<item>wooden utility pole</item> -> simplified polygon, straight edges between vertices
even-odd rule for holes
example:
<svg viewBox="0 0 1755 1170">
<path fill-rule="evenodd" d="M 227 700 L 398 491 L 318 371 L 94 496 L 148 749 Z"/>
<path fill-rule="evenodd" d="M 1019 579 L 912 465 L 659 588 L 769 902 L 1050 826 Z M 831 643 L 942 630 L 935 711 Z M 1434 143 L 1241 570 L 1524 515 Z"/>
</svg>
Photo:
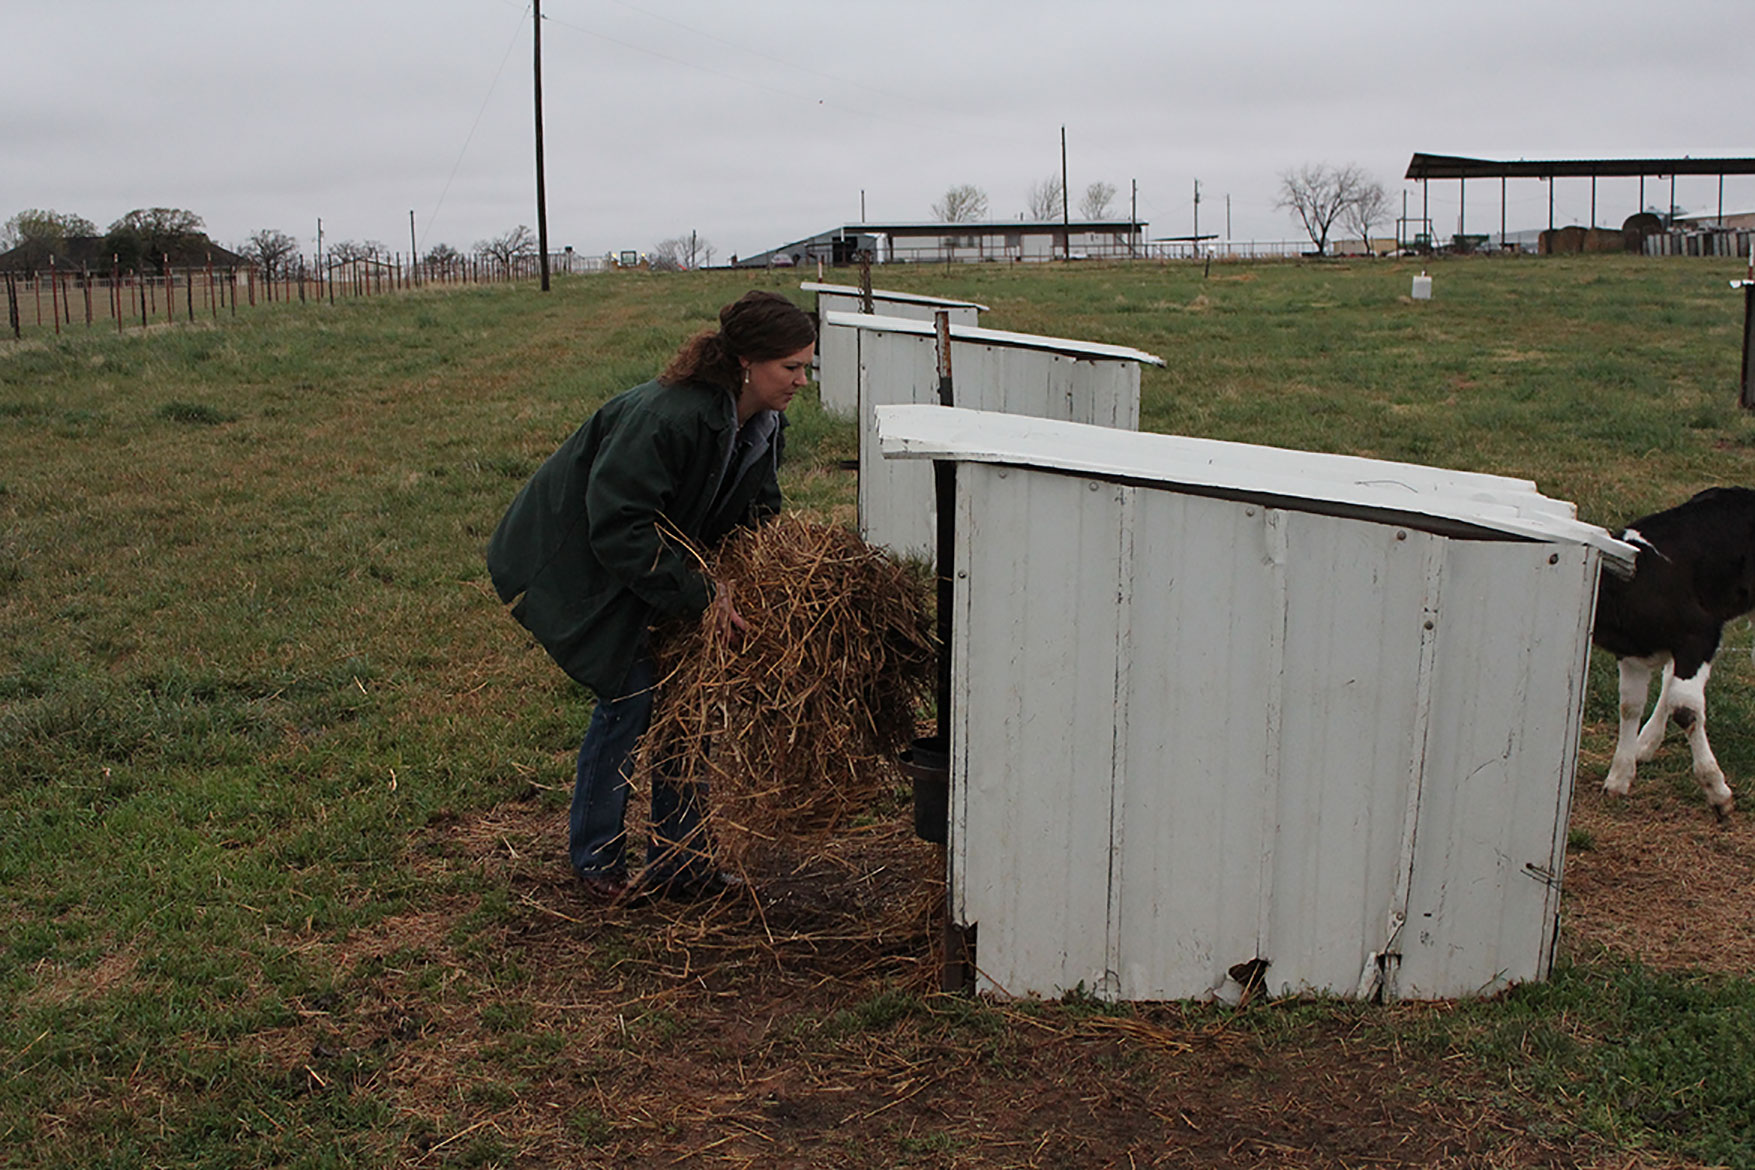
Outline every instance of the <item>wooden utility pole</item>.
<svg viewBox="0 0 1755 1170">
<path fill-rule="evenodd" d="M 1069 211 L 1066 133 L 1064 125 L 1061 129 L 1062 177 L 1063 223 L 1063 250 L 1065 257 L 1070 260 L 1070 220 Z"/>
<path fill-rule="evenodd" d="M 545 292 L 550 290 L 549 252 L 546 212 L 546 200 L 544 160 L 541 64 L 541 23 L 540 0 L 533 0 L 534 92 L 537 211 L 541 288 Z"/>
<path fill-rule="evenodd" d="M 412 208 L 409 213 L 411 249 L 410 272 L 410 285 L 417 283 L 418 273 L 418 250 L 415 227 L 415 213 Z"/>
<path fill-rule="evenodd" d="M 1130 258 L 1137 258 L 1137 246 L 1140 233 L 1138 225 L 1137 212 L 1137 178 L 1131 181 L 1130 210 L 1130 234 L 1129 238 L 1130 250 Z"/>
</svg>

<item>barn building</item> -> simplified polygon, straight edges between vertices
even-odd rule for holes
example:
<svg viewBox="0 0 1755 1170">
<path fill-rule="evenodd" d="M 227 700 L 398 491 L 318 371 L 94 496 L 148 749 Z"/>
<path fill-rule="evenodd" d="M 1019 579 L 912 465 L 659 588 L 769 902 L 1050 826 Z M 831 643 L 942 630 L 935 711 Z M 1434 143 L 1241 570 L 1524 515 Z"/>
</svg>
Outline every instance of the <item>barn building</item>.
<svg viewBox="0 0 1755 1170">
<path fill-rule="evenodd" d="M 861 222 L 845 224 L 733 262 L 734 267 L 840 266 L 857 262 L 860 252 L 869 251 L 876 263 L 935 262 L 1032 261 L 1093 258 L 1128 258 L 1146 254 L 1146 222 L 1137 220 L 1017 221 L 973 223 L 917 222 Z"/>
</svg>

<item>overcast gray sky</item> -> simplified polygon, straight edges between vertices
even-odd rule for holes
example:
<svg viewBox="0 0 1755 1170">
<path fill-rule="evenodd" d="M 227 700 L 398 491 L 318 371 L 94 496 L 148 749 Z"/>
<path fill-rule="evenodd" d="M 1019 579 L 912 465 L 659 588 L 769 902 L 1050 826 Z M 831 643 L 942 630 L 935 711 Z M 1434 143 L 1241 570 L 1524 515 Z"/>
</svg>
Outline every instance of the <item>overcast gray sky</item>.
<svg viewBox="0 0 1755 1170">
<path fill-rule="evenodd" d="M 983 187 L 994 218 L 1017 218 L 1033 183 L 1060 171 L 1063 125 L 1073 201 L 1093 180 L 1114 184 L 1121 216 L 1137 181 L 1139 214 L 1155 237 L 1191 232 L 1195 180 L 1201 182 L 1201 231 L 1230 231 L 1237 239 L 1296 239 L 1298 228 L 1274 203 L 1279 175 L 1302 162 L 1359 163 L 1417 212 L 1419 190 L 1401 180 L 1413 151 L 1514 158 L 1755 154 L 1749 109 L 1755 73 L 1755 1 L 1673 0 L 1660 4 L 1531 0 L 1133 2 L 1129 0 L 544 0 L 543 65 L 550 245 L 599 254 L 699 231 L 725 256 L 759 251 L 861 217 L 920 221 L 951 184 Z M 461 249 L 523 223 L 535 228 L 531 12 L 526 0 L 6 0 L 0 109 L 0 219 L 32 206 L 81 214 L 102 228 L 137 206 L 187 207 L 226 245 L 264 227 L 288 231 L 310 252 L 321 216 L 326 240 L 376 240 L 406 253 L 412 210 L 421 251 L 443 241 Z M 1509 228 L 1547 226 L 1548 192 L 1538 181 L 1510 184 Z M 1597 221 L 1616 224 L 1638 207 L 1638 180 L 1599 180 Z M 1499 184 L 1482 181 L 1467 190 L 1468 229 L 1498 230 Z M 1591 214 L 1588 179 L 1556 185 L 1556 220 L 1585 223 Z M 1717 210 L 1716 179 L 1681 178 L 1676 201 L 1688 210 Z M 1430 209 L 1440 235 L 1456 226 L 1456 183 L 1433 184 Z M 1726 179 L 1726 211 L 1755 210 L 1755 178 Z M 1647 203 L 1667 202 L 1668 186 L 1647 181 Z"/>
</svg>

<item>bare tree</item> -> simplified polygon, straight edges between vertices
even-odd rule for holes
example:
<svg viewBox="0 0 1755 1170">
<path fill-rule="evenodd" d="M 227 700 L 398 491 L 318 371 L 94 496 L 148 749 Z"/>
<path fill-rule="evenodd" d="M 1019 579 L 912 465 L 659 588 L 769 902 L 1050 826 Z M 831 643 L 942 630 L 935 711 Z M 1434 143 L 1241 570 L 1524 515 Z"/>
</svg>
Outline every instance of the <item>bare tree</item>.
<svg viewBox="0 0 1755 1170">
<path fill-rule="evenodd" d="M 455 270 L 462 264 L 463 256 L 450 244 L 440 243 L 429 250 L 424 259 L 424 264 L 430 272 L 449 272 Z"/>
<path fill-rule="evenodd" d="M 649 256 L 650 267 L 655 271 L 669 271 L 692 270 L 710 262 L 711 256 L 715 250 L 711 242 L 695 233 L 669 238 L 658 243 Z"/>
<path fill-rule="evenodd" d="M 669 272 L 682 271 L 688 267 L 689 240 L 682 237 L 671 237 L 657 243 L 648 255 L 648 263 L 651 271 L 660 272 Z"/>
<path fill-rule="evenodd" d="M 538 247 L 537 237 L 526 225 L 521 225 L 490 239 L 477 241 L 474 246 L 475 250 L 490 257 L 501 265 L 509 267 L 519 260 L 534 256 Z"/>
<path fill-rule="evenodd" d="M 239 250 L 242 255 L 256 263 L 265 276 L 272 279 L 282 274 L 290 259 L 297 252 L 298 244 L 293 237 L 279 230 L 263 228 L 253 232 Z"/>
<path fill-rule="evenodd" d="M 1353 198 L 1344 211 L 1344 223 L 1359 234 L 1367 253 L 1371 253 L 1371 229 L 1374 224 L 1385 222 L 1392 212 L 1388 196 L 1381 184 L 1375 180 L 1362 178 Z"/>
<path fill-rule="evenodd" d="M 1064 189 L 1060 174 L 1052 174 L 1032 185 L 1029 191 L 1026 212 L 1028 218 L 1037 221 L 1061 220 L 1064 208 Z"/>
<path fill-rule="evenodd" d="M 1109 216 L 1111 204 L 1117 192 L 1115 185 L 1099 181 L 1090 184 L 1080 202 L 1081 215 L 1088 220 L 1100 220 Z"/>
<path fill-rule="evenodd" d="M 988 197 L 981 188 L 967 184 L 950 187 L 941 200 L 932 206 L 932 213 L 936 220 L 949 223 L 966 223 L 979 221 L 986 216 L 988 208 Z"/>
<path fill-rule="evenodd" d="M 333 264 L 346 263 L 359 260 L 370 260 L 386 254 L 388 250 L 381 242 L 370 240 L 362 241 L 344 240 L 329 245 L 326 250 L 327 260 Z"/>
<path fill-rule="evenodd" d="M 1329 234 L 1336 221 L 1357 198 L 1360 187 L 1369 181 L 1360 168 L 1353 164 L 1338 168 L 1308 163 L 1297 169 L 1283 173 L 1275 206 L 1295 212 L 1320 255 L 1325 254 Z"/>
</svg>

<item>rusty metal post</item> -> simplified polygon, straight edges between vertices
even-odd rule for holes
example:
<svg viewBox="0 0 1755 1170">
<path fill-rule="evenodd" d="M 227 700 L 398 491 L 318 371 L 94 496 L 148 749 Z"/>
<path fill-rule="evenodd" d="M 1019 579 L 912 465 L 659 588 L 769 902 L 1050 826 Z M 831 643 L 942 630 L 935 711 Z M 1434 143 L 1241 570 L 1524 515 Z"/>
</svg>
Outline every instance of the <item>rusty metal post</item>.
<svg viewBox="0 0 1755 1170">
<path fill-rule="evenodd" d="M 948 309 L 937 309 L 934 315 L 935 326 L 940 406 L 954 406 L 951 353 L 950 316 Z"/>
<path fill-rule="evenodd" d="M 1744 280 L 1731 282 L 1733 288 L 1741 286 L 1744 296 L 1744 323 L 1742 357 L 1739 385 L 1739 405 L 1745 409 L 1755 409 L 1755 363 L 1751 359 L 1752 335 L 1755 335 L 1755 238 L 1751 238 L 1748 277 Z"/>
<path fill-rule="evenodd" d="M 15 276 L 11 272 L 7 272 L 5 277 L 8 303 L 8 319 L 15 339 L 21 339 L 22 333 Z"/>
<path fill-rule="evenodd" d="M 860 254 L 860 284 L 862 299 L 862 312 L 867 315 L 871 315 L 875 313 L 871 269 L 872 258 L 870 249 L 861 249 Z"/>
<path fill-rule="evenodd" d="M 949 921 L 949 898 L 947 889 L 943 938 L 945 950 L 944 965 L 941 972 L 940 991 L 949 994 L 973 994 L 975 989 L 976 969 L 976 924 L 961 925 Z"/>
<path fill-rule="evenodd" d="M 59 335 L 61 331 L 61 314 L 59 294 L 59 281 L 55 268 L 52 254 L 49 258 L 49 275 L 51 290 L 51 312 L 55 334 Z"/>
<path fill-rule="evenodd" d="M 1745 409 L 1755 409 L 1755 363 L 1751 359 L 1752 334 L 1755 334 L 1755 279 L 1742 282 L 1745 302 L 1744 309 L 1744 322 L 1739 405 Z"/>
<path fill-rule="evenodd" d="M 937 736 L 954 768 L 951 731 L 952 666 L 955 546 L 956 463 L 948 460 L 934 460 L 937 571 L 936 578 L 936 629 L 939 646 L 937 689 Z M 952 879 L 947 867 L 944 928 L 944 963 L 941 973 L 941 989 L 947 992 L 972 992 L 974 980 L 973 929 L 951 922 L 949 895 Z M 934 313 L 940 405 L 955 406 L 951 353 L 950 312 L 941 308 Z M 870 295 L 868 275 L 865 292 Z"/>
<path fill-rule="evenodd" d="M 940 643 L 938 682 L 938 732 L 949 751 L 951 679 L 951 618 L 955 561 L 954 522 L 955 498 L 955 463 L 938 459 L 934 464 L 937 523 L 937 631 Z M 949 311 L 940 308 L 935 314 L 940 405 L 954 406 Z"/>
</svg>

